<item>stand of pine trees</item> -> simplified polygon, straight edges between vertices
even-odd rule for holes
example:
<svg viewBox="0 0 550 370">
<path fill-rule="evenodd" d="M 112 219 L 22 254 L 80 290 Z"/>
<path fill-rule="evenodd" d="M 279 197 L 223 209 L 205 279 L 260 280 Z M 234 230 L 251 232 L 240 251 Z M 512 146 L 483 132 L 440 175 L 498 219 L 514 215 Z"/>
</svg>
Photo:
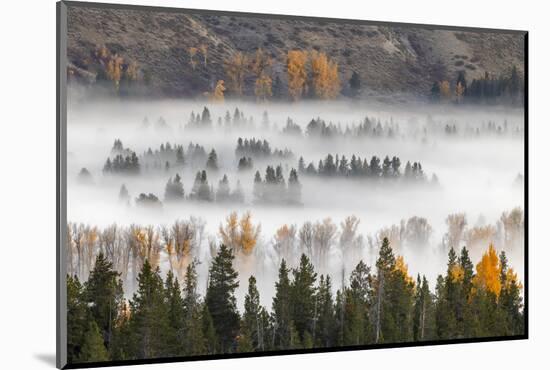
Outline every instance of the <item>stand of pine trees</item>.
<svg viewBox="0 0 550 370">
<path fill-rule="evenodd" d="M 88 279 L 83 285 L 76 277 L 67 276 L 68 347 L 68 363 L 93 362 L 244 352 L 268 351 L 422 341 L 519 335 L 525 331 L 521 293 L 522 288 L 503 251 L 499 256 L 491 245 L 475 268 L 465 247 L 457 254 L 453 248 L 449 252 L 446 274 L 438 277 L 435 291 L 431 290 L 425 276 L 410 277 L 403 258 L 394 254 L 388 239 L 384 239 L 375 265 L 372 269 L 361 261 L 351 273 L 346 284 L 333 294 L 333 280 L 329 275 L 317 275 L 313 263 L 303 254 L 297 267 L 289 268 L 285 260 L 281 261 L 270 312 L 260 304 L 260 295 L 254 275 L 248 279 L 248 290 L 244 300 L 244 312 L 238 312 L 235 291 L 239 287 L 238 273 L 234 268 L 234 253 L 231 248 L 221 245 L 211 263 L 206 294 L 202 299 L 197 292 L 196 260 L 188 264 L 182 285 L 170 270 L 163 281 L 159 268 L 145 261 L 137 278 L 137 289 L 129 303 L 124 300 L 120 276 L 101 252 Z"/>
</svg>

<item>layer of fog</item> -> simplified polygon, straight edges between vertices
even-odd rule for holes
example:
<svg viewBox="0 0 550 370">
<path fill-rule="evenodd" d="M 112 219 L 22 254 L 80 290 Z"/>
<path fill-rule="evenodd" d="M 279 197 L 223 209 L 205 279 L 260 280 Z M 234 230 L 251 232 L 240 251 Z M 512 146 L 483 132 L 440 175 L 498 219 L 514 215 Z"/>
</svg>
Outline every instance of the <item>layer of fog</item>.
<svg viewBox="0 0 550 370">
<path fill-rule="evenodd" d="M 397 138 L 319 139 L 289 137 L 280 133 L 289 117 L 303 129 L 312 118 L 320 117 L 328 122 L 345 124 L 360 123 L 366 116 L 399 123 L 401 132 L 418 132 L 428 122 L 451 123 L 459 126 L 479 126 L 490 121 L 500 124 L 523 127 L 523 110 L 494 107 L 470 107 L 462 109 L 456 107 L 360 105 L 348 103 L 257 104 L 232 102 L 214 105 L 207 102 L 171 101 L 155 102 L 99 102 L 70 104 L 68 115 L 68 221 L 103 226 L 111 224 L 169 225 L 176 220 L 197 216 L 205 221 L 207 234 L 217 239 L 219 225 L 231 211 L 251 211 L 254 223 L 262 224 L 258 248 L 268 248 L 276 229 L 284 224 L 295 224 L 299 227 L 306 221 L 315 221 L 330 217 L 338 224 L 347 216 L 356 215 L 361 221 L 358 231 L 364 235 L 375 235 L 380 229 L 417 215 L 427 218 L 434 230 L 429 244 L 421 250 L 406 248 L 400 251 L 405 256 L 411 275 L 426 274 L 433 286 L 436 276 L 446 270 L 446 252 L 438 248 L 446 230 L 445 219 L 449 214 L 464 212 L 471 227 L 477 223 L 495 223 L 503 212 L 523 205 L 523 190 L 515 181 L 517 176 L 524 173 L 524 142 L 521 136 L 508 135 L 467 138 L 429 135 L 425 138 L 411 135 Z M 199 203 L 188 201 L 176 205 L 164 204 L 162 210 L 150 211 L 119 203 L 118 195 L 121 184 L 125 184 L 133 199 L 140 193 L 154 193 L 162 200 L 166 181 L 177 172 L 182 176 L 186 195 L 190 193 L 197 168 L 145 174 L 135 177 L 103 176 L 102 169 L 116 137 L 139 155 L 149 148 L 158 149 L 161 143 L 182 144 L 185 149 L 190 142 L 201 144 L 209 152 L 213 147 L 218 154 L 219 173 L 209 173 L 209 181 L 215 188 L 223 175 L 227 173 L 232 189 L 240 179 L 245 195 L 245 205 L 236 205 Z M 258 169 L 263 177 L 266 163 L 284 165 L 286 179 L 290 168 L 296 167 L 299 156 L 315 164 L 329 153 L 343 155 L 349 159 L 353 153 L 362 156 L 400 156 L 403 170 L 406 161 L 420 161 L 429 178 L 433 172 L 439 177 L 440 187 L 410 187 L 402 185 L 375 185 L 371 183 L 337 179 L 330 180 L 300 176 L 303 207 L 259 206 L 252 203 L 253 174 Z M 238 174 L 235 150 L 238 137 L 267 139 L 272 148 L 291 149 L 297 158 L 289 162 L 273 161 L 255 165 L 254 171 Z M 263 304 L 269 304 L 277 269 L 276 264 L 268 264 L 243 271 L 239 293 L 242 298 L 249 273 L 258 274 Z M 232 130 L 217 126 L 218 116 L 223 118 L 227 110 L 232 114 L 236 107 L 255 120 L 255 128 Z M 214 128 L 206 131 L 189 130 L 185 128 L 192 111 L 199 114 L 206 104 L 211 112 Z M 517 248 L 509 257 L 512 265 L 523 280 L 523 250 Z M 335 281 L 340 281 L 341 257 L 334 249 L 329 269 Z M 83 167 L 92 174 L 93 184 L 80 184 L 76 176 Z M 363 258 L 372 266 L 377 253 L 364 248 Z M 208 246 L 206 242 L 197 257 L 207 262 L 209 258 Z M 202 262 L 199 268 L 203 290 L 208 264 Z M 154 123 L 162 116 L 169 127 L 159 130 Z M 270 124 L 268 128 L 262 125 L 262 113 L 268 111 Z M 481 257 L 481 251 L 473 251 L 474 264 Z M 151 124 L 146 128 L 142 125 L 145 116 Z"/>
</svg>

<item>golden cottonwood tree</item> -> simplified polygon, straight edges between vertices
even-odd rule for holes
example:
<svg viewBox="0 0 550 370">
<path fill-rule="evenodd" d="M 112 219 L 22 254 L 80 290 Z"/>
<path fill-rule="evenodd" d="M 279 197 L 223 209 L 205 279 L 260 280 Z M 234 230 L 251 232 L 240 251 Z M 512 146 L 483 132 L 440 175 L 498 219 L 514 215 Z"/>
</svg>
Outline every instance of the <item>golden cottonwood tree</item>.
<svg viewBox="0 0 550 370">
<path fill-rule="evenodd" d="M 244 213 L 239 221 L 237 212 L 232 212 L 226 219 L 225 225 L 221 224 L 219 228 L 219 234 L 223 243 L 234 251 L 246 255 L 250 255 L 253 251 L 256 245 L 258 236 L 260 231 L 260 225 L 254 226 L 252 222 L 252 217 L 250 212 Z"/>
<path fill-rule="evenodd" d="M 235 94 L 239 96 L 243 95 L 244 87 L 244 81 L 249 65 L 249 59 L 244 53 L 240 52 L 236 52 L 226 59 L 224 63 L 224 67 L 227 78 L 229 90 Z"/>
<path fill-rule="evenodd" d="M 289 94 L 295 102 L 298 100 L 307 92 L 307 71 L 306 67 L 308 59 L 308 53 L 300 50 L 290 50 L 287 54 L 287 63 L 288 85 Z"/>
<path fill-rule="evenodd" d="M 476 266 L 476 274 L 473 280 L 474 288 L 476 290 L 485 290 L 494 294 L 498 298 L 500 294 L 501 287 L 500 276 L 500 270 L 499 259 L 495 249 L 491 243 L 487 252 L 484 253 L 480 262 Z"/>
<path fill-rule="evenodd" d="M 226 89 L 224 85 L 224 80 L 218 80 L 212 96 L 212 100 L 220 102 L 224 101 L 224 93 Z"/>
<path fill-rule="evenodd" d="M 338 73 L 338 64 L 335 62 L 330 60 L 324 52 L 319 52 L 315 50 L 311 52 L 311 66 L 314 92 L 318 98 L 325 99 L 331 99 L 337 97 L 340 91 L 340 81 Z"/>
</svg>

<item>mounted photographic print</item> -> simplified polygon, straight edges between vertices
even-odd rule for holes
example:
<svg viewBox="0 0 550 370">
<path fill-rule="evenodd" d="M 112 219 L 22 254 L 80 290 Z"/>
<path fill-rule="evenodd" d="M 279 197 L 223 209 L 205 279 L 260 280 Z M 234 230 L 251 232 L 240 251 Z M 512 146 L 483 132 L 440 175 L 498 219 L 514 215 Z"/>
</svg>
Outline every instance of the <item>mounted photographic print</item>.
<svg viewBox="0 0 550 370">
<path fill-rule="evenodd" d="M 58 209 L 57 217 L 58 255 L 58 367 L 71 368 L 458 343 L 527 338 L 527 32 L 231 12 L 75 2 L 58 2 Z"/>
</svg>

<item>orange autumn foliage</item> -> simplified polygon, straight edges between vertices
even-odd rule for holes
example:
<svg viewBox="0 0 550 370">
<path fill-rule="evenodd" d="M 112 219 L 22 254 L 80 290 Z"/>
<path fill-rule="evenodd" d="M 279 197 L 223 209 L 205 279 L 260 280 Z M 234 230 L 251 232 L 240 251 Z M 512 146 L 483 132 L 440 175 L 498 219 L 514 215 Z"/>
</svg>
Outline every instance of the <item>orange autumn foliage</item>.
<svg viewBox="0 0 550 370">
<path fill-rule="evenodd" d="M 311 54 L 311 65 L 313 80 L 313 86 L 315 94 L 322 99 L 329 99 L 337 97 L 337 96 L 340 91 L 340 81 L 338 73 L 338 64 L 328 58 L 326 54 L 322 52 L 314 51 Z"/>
<path fill-rule="evenodd" d="M 498 299 L 501 289 L 500 275 L 501 269 L 498 256 L 493 245 L 491 244 L 487 252 L 484 253 L 480 262 L 476 266 L 476 274 L 473 280 L 474 290 L 485 290 L 494 294 Z"/>
<path fill-rule="evenodd" d="M 307 73 L 306 66 L 308 58 L 308 54 L 306 51 L 296 50 L 290 50 L 287 54 L 288 92 L 294 101 L 298 101 L 307 90 Z"/>
<path fill-rule="evenodd" d="M 408 266 L 405 262 L 403 256 L 400 255 L 396 257 L 395 264 L 395 271 L 400 272 L 403 276 L 407 284 L 411 284 L 414 285 L 414 280 L 408 273 Z"/>
</svg>

